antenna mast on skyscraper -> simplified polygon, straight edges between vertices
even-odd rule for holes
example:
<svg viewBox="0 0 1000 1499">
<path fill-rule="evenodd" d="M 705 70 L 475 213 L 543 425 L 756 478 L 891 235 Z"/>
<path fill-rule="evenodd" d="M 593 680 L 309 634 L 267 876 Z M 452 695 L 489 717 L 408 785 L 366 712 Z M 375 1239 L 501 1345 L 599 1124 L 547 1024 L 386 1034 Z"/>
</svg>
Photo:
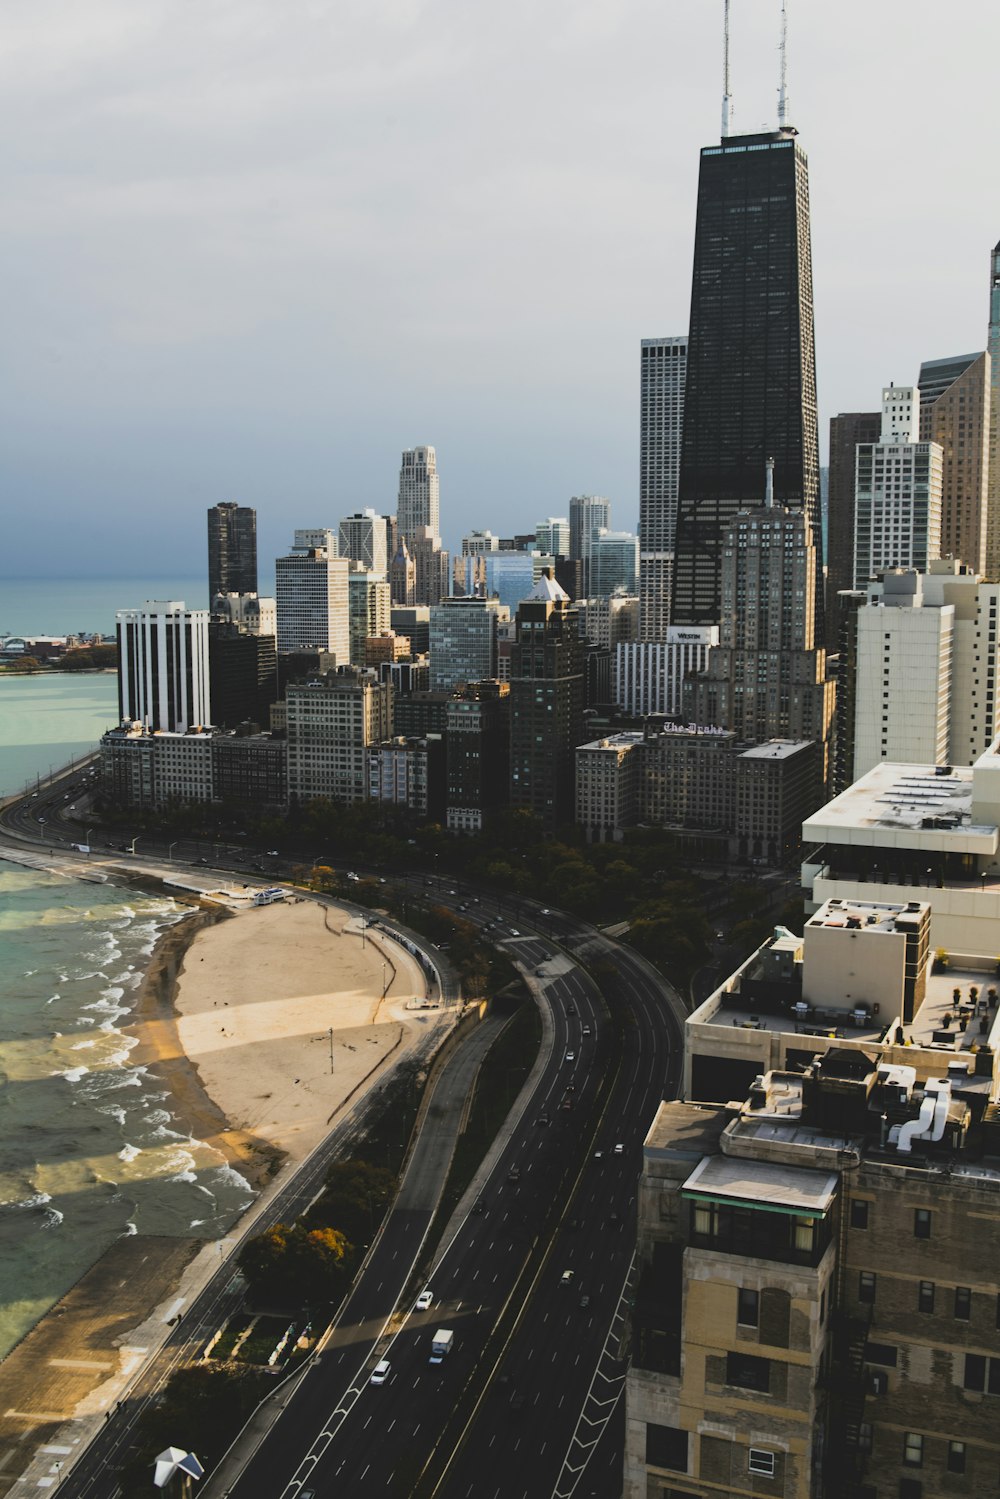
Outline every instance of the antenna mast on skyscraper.
<svg viewBox="0 0 1000 1499">
<path fill-rule="evenodd" d="M 722 139 L 727 138 L 730 134 L 732 110 L 732 103 L 730 89 L 729 35 L 730 0 L 724 0 L 724 89 L 722 105 Z"/>
<path fill-rule="evenodd" d="M 787 100 L 787 5 L 786 0 L 782 0 L 781 17 L 780 48 L 778 118 L 778 125 L 781 130 L 786 128 L 788 115 Z"/>
</svg>

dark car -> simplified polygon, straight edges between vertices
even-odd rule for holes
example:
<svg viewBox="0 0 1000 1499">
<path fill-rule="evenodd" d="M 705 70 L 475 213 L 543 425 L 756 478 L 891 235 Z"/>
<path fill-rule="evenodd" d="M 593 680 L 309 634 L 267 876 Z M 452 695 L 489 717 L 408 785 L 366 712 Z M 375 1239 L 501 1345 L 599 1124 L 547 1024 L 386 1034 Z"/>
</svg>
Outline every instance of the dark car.
<svg viewBox="0 0 1000 1499">
<path fill-rule="evenodd" d="M 581 1310 L 585 1310 L 589 1308 L 591 1303 L 591 1298 L 589 1294 L 582 1294 L 579 1300 L 579 1306 Z"/>
</svg>

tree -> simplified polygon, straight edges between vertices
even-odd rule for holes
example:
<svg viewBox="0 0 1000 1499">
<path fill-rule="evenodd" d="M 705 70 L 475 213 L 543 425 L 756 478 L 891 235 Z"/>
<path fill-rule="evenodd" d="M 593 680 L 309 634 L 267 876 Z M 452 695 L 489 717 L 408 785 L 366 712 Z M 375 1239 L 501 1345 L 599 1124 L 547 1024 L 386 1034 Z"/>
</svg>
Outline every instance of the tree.
<svg viewBox="0 0 1000 1499">
<path fill-rule="evenodd" d="M 328 1173 L 324 1192 L 307 1214 L 305 1220 L 309 1227 L 335 1225 L 353 1243 L 369 1242 L 392 1202 L 398 1185 L 396 1176 L 390 1171 L 359 1158 L 333 1164 Z"/>
<path fill-rule="evenodd" d="M 240 1255 L 239 1264 L 256 1299 L 304 1304 L 314 1300 L 334 1300 L 346 1287 L 353 1258 L 353 1247 L 342 1232 L 329 1227 L 308 1228 L 303 1221 L 291 1226 L 279 1223 L 249 1241 Z"/>
</svg>

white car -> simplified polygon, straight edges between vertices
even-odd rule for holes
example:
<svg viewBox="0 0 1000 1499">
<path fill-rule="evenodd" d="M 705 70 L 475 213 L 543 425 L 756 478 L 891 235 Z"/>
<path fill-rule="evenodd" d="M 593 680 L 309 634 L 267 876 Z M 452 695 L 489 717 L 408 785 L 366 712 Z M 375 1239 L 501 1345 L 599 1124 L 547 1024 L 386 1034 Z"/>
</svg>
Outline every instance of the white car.
<svg viewBox="0 0 1000 1499">
<path fill-rule="evenodd" d="M 424 1311 L 430 1308 L 433 1302 L 433 1294 L 430 1288 L 426 1288 L 418 1297 L 415 1303 L 414 1311 Z"/>
<path fill-rule="evenodd" d="M 375 1385 L 381 1385 L 385 1383 L 388 1377 L 390 1370 L 390 1364 L 389 1360 L 383 1359 L 378 1362 L 370 1377 L 370 1382 Z"/>
<path fill-rule="evenodd" d="M 571 1050 L 567 1050 L 565 1054 L 565 1063 L 571 1063 L 575 1062 L 575 1051 Z"/>
</svg>

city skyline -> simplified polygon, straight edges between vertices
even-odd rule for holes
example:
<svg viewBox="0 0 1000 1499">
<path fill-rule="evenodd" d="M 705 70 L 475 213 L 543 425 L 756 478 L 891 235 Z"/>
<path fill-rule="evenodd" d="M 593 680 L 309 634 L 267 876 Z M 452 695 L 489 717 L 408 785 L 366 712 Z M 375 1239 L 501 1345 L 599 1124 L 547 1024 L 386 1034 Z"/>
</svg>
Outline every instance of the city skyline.
<svg viewBox="0 0 1000 1499">
<path fill-rule="evenodd" d="M 426 442 L 439 450 L 445 546 L 476 524 L 526 529 L 582 491 L 609 495 L 619 524 L 634 529 L 638 514 L 637 352 L 641 339 L 686 333 L 698 152 L 718 135 L 722 5 L 679 16 L 635 4 L 616 15 L 558 3 L 531 49 L 524 49 L 519 12 L 472 20 L 449 3 L 340 16 L 322 3 L 294 25 L 267 6 L 188 19 L 138 16 L 116 0 L 92 4 L 86 28 L 57 0 L 40 11 L 16 7 L 9 38 L 5 137 L 14 141 L 9 191 L 9 276 L 46 294 L 17 300 L 7 343 L 7 423 L 0 473 L 16 503 L 5 572 L 50 576 L 123 572 L 127 553 L 152 545 L 159 504 L 182 520 L 224 500 L 259 509 L 261 557 L 279 555 L 289 506 L 305 524 L 331 524 L 356 509 L 391 510 L 401 449 Z M 863 408 L 888 371 L 915 383 L 921 361 L 986 347 L 989 256 L 999 231 L 976 141 L 990 142 L 989 71 L 1000 23 L 987 4 L 965 5 L 955 64 L 941 59 L 929 5 L 910 7 L 906 22 L 849 2 L 836 21 L 794 6 L 790 16 L 790 115 L 811 153 L 821 446 L 832 413 Z M 776 121 L 778 5 L 755 0 L 733 15 L 734 132 Z M 913 119 L 922 172 L 937 185 L 934 215 L 914 198 L 883 214 L 876 173 L 863 172 L 875 108 L 884 120 Z M 935 114 L 960 120 L 967 149 L 955 154 L 919 108 L 933 91 Z M 183 569 L 183 524 L 158 558 L 166 572 Z M 414 114 L 432 84 L 436 107 Z"/>
</svg>

